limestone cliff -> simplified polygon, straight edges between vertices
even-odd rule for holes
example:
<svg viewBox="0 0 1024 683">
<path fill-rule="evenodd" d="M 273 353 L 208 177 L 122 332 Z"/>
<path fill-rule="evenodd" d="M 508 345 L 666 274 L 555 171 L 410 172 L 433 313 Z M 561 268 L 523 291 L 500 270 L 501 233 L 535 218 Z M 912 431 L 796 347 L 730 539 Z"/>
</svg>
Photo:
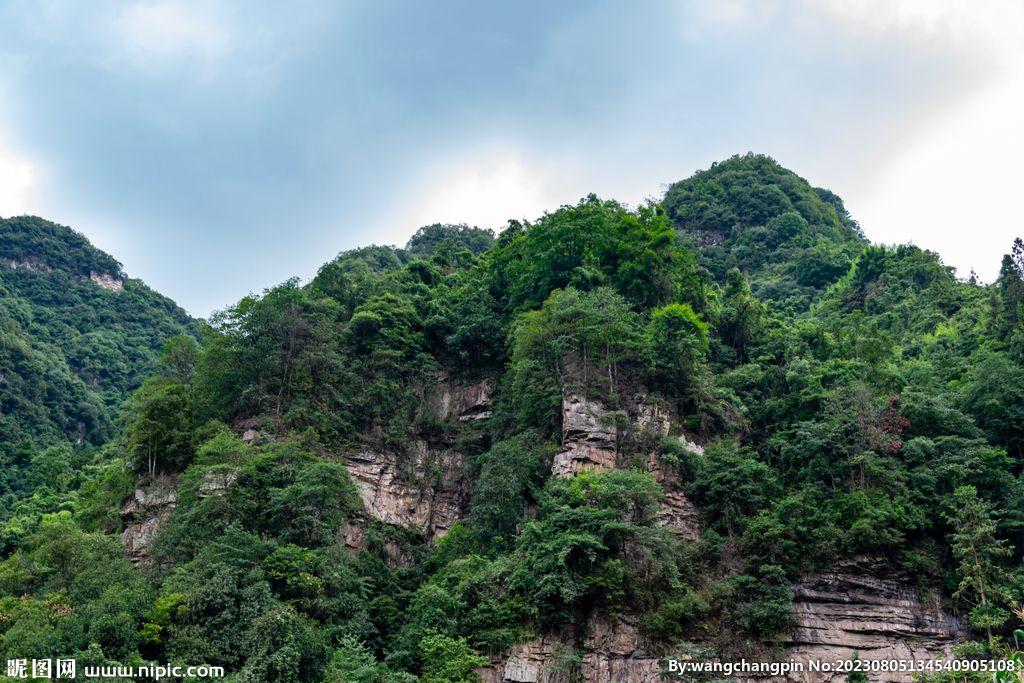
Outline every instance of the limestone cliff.
<svg viewBox="0 0 1024 683">
<path fill-rule="evenodd" d="M 951 656 L 951 645 L 968 637 L 958 619 L 941 610 L 936 592 L 926 590 L 923 595 L 905 585 L 906 575 L 892 570 L 878 558 L 856 557 L 842 562 L 830 572 L 809 575 L 790 587 L 795 596 L 791 612 L 796 626 L 784 637 L 785 660 L 803 664 L 804 671 L 773 678 L 734 678 L 739 683 L 839 683 L 846 675 L 810 671 L 810 660 L 832 663 L 851 658 L 855 648 L 861 659 L 917 660 Z M 490 666 L 480 670 L 484 682 L 562 683 L 570 680 L 569 670 L 586 683 L 633 682 L 655 683 L 661 680 L 656 671 L 666 665 L 665 644 L 649 643 L 628 615 L 613 621 L 599 615 L 590 620 L 589 632 L 580 648 L 576 649 L 577 638 L 570 632 L 542 635 L 492 659 Z M 911 683 L 910 673 L 878 672 L 867 674 L 871 683 Z"/>
<path fill-rule="evenodd" d="M 366 510 L 369 515 L 386 523 L 419 530 L 427 537 L 436 541 L 445 535 L 456 521 L 467 513 L 470 499 L 470 491 L 462 468 L 463 456 L 453 451 L 432 450 L 423 440 L 414 445 L 415 452 L 410 462 L 401 463 L 397 455 L 367 450 L 347 457 L 345 465 L 357 487 Z"/>
<path fill-rule="evenodd" d="M 119 514 L 126 527 L 119 537 L 125 546 L 125 553 L 135 564 L 146 560 L 148 548 L 161 524 L 177 505 L 177 483 L 170 479 L 161 480 L 146 488 L 136 488 L 122 504 Z"/>
<path fill-rule="evenodd" d="M 367 449 L 345 457 L 345 465 L 357 486 L 367 515 L 385 523 L 417 530 L 435 542 L 445 535 L 456 521 L 468 514 L 471 497 L 471 488 L 463 467 L 465 455 L 442 444 L 432 444 L 420 439 L 413 444 L 409 452 L 400 455 L 373 449 Z M 436 384 L 427 394 L 428 404 L 439 421 L 452 420 L 464 423 L 487 419 L 491 416 L 491 398 L 493 391 L 493 380 L 489 378 L 472 381 L 440 372 Z M 355 551 L 362 547 L 363 528 L 358 519 L 342 531 L 346 544 Z M 388 552 L 398 565 L 409 561 L 396 548 Z"/>
</svg>

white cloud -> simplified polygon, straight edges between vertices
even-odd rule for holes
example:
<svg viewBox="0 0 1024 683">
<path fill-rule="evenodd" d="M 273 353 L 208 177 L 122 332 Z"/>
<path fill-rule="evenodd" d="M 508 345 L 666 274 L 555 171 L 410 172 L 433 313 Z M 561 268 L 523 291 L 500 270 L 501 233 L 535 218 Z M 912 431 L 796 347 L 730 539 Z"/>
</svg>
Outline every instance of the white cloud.
<svg viewBox="0 0 1024 683">
<path fill-rule="evenodd" d="M 38 177 L 38 171 L 29 160 L 5 144 L 4 140 L 0 137 L 0 216 L 7 217 L 24 214 L 41 213 L 40 204 L 37 198 L 35 181 Z"/>
<path fill-rule="evenodd" d="M 881 165 L 862 169 L 863 183 L 843 196 L 871 238 L 887 242 L 911 242 L 939 252 L 947 264 L 956 266 L 962 277 L 974 266 L 985 282 L 996 278 L 1001 255 L 1024 230 L 1016 222 L 1015 199 L 1024 183 L 1024 171 L 1018 161 L 1024 152 L 1024 134 L 1019 124 L 1024 98 L 1024 4 L 1002 0 L 984 0 L 968 4 L 951 0 L 860 0 L 812 0 L 839 17 L 850 27 L 871 36 L 895 35 L 922 48 L 950 55 L 971 74 L 972 81 L 952 85 L 950 96 L 940 100 L 908 129 L 898 130 L 892 139 L 880 140 Z"/>
<path fill-rule="evenodd" d="M 189 7 L 177 2 L 170 1 L 157 4 L 139 4 L 127 8 L 114 22 L 115 31 L 120 37 L 128 53 L 136 59 L 164 58 L 188 53 L 211 57 L 215 57 L 226 49 L 231 35 L 204 6 L 196 5 Z"/>
<path fill-rule="evenodd" d="M 509 219 L 534 219 L 566 202 L 568 195 L 566 191 L 576 174 L 563 162 L 557 166 L 528 161 L 516 152 L 502 151 L 458 161 L 434 173 L 398 222 L 403 230 L 435 223 L 465 223 L 498 231 L 504 227 Z"/>
</svg>

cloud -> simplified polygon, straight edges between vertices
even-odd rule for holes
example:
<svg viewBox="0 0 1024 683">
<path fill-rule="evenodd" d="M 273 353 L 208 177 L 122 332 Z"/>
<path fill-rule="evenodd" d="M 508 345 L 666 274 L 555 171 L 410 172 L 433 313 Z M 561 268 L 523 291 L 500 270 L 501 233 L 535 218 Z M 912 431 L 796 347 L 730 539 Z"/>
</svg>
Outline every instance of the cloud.
<svg viewBox="0 0 1024 683">
<path fill-rule="evenodd" d="M 1018 122 L 1024 104 L 1024 44 L 1019 40 L 1024 28 L 1024 4 L 999 0 L 986 0 L 968 4 L 947 0 L 908 0 L 888 1 L 812 0 L 872 40 L 893 35 L 924 50 L 944 54 L 960 65 L 960 73 L 913 119 L 895 128 L 878 146 L 880 153 L 875 163 L 862 169 L 860 181 L 843 195 L 870 237 L 892 243 L 911 241 L 937 252 L 964 277 L 972 266 L 986 282 L 996 279 L 1001 255 L 1021 230 L 1009 220 L 1007 198 L 1015 196 L 1024 182 L 1024 171 L 1016 161 L 1024 152 L 1024 135 Z"/>
<path fill-rule="evenodd" d="M 505 150 L 461 159 L 432 174 L 404 212 L 404 216 L 398 221 L 403 230 L 434 223 L 462 223 L 498 231 L 505 227 L 509 219 L 534 220 L 548 210 L 553 210 L 567 201 L 567 187 L 576 173 L 564 163 L 528 161 L 518 152 Z"/>
<path fill-rule="evenodd" d="M 417 227 L 439 221 L 501 228 L 509 218 L 533 218 L 591 193 L 633 204 L 716 160 L 749 150 L 771 154 L 810 181 L 838 192 L 872 237 L 892 241 L 865 212 L 881 178 L 926 131 L 992 79 L 971 78 L 984 68 L 949 66 L 962 55 L 940 17 L 917 39 L 898 14 L 876 27 L 873 4 L 848 17 L 826 0 L 730 0 L 720 3 L 526 3 L 498 6 L 456 0 L 353 3 L 305 0 L 286 6 L 261 0 L 100 0 L 88 5 L 70 0 L 0 2 L 0 24 L 8 28 L 0 48 L 0 129 L 10 132 L 7 168 L 33 168 L 31 188 L 46 201 L 47 217 L 77 227 L 125 263 L 127 269 L 198 314 L 293 275 L 309 276 L 337 251 L 373 242 L 402 244 Z"/>
<path fill-rule="evenodd" d="M 210 12 L 207 5 L 195 5 L 188 7 L 180 3 L 171 1 L 157 4 L 139 4 L 126 8 L 113 22 L 114 32 L 120 39 L 128 57 L 141 65 L 148 65 L 154 61 L 185 55 L 212 58 L 222 54 L 228 47 L 230 35 Z"/>
<path fill-rule="evenodd" d="M 2 136 L 0 136 L 0 216 L 7 217 L 24 214 L 41 213 L 42 209 L 35 192 L 39 172 L 31 161 L 6 144 Z"/>
</svg>

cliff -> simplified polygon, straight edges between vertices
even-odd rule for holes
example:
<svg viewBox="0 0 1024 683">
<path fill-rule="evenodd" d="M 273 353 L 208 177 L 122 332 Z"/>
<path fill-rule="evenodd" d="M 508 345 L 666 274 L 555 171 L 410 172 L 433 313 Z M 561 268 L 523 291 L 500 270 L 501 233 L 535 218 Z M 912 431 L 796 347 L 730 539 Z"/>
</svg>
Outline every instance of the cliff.
<svg viewBox="0 0 1024 683">
<path fill-rule="evenodd" d="M 808 665 L 812 660 L 828 663 L 851 659 L 855 648 L 862 660 L 925 660 L 951 656 L 951 646 L 967 638 L 962 623 L 939 607 L 939 597 L 933 589 L 919 594 L 903 582 L 910 577 L 889 567 L 880 559 L 861 556 L 843 562 L 827 573 L 807 575 L 790 587 L 795 596 L 791 611 L 796 626 L 784 636 L 785 660 L 802 666 L 803 671 L 792 671 L 787 677 L 761 678 L 735 677 L 737 683 L 839 683 L 846 673 L 813 672 Z M 576 634 L 570 631 L 540 636 L 491 659 L 491 665 L 479 671 L 484 683 L 511 681 L 526 683 L 564 683 L 574 678 L 588 683 L 633 682 L 655 683 L 662 680 L 657 672 L 666 666 L 665 644 L 648 642 L 628 615 L 611 621 L 607 616 L 596 614 L 589 621 L 589 632 L 578 650 Z M 871 683 L 910 683 L 912 676 L 907 672 L 875 672 L 867 674 Z"/>
</svg>

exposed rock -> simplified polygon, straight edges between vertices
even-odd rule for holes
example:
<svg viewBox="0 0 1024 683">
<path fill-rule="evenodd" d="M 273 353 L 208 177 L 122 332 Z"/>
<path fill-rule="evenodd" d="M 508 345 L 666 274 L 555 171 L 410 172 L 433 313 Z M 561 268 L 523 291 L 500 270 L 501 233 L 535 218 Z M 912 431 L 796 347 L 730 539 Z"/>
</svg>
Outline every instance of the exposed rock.
<svg viewBox="0 0 1024 683">
<path fill-rule="evenodd" d="M 940 610 L 937 591 L 928 591 L 924 599 L 902 582 L 909 577 L 890 569 L 876 558 L 857 557 L 840 563 L 833 571 L 808 576 L 790 588 L 795 595 L 791 613 L 797 625 L 785 638 L 785 661 L 802 665 L 803 671 L 790 671 L 786 677 L 733 677 L 739 683 L 840 683 L 847 674 L 810 671 L 809 661 L 831 663 L 852 658 L 854 648 L 862 660 L 927 660 L 951 657 L 951 645 L 969 638 L 958 620 Z M 578 675 L 584 682 L 605 683 L 612 681 L 655 683 L 661 680 L 656 671 L 667 663 L 660 653 L 664 644 L 649 643 L 631 618 L 620 616 L 615 622 L 599 616 L 591 619 L 588 636 L 578 657 Z M 572 633 L 549 634 L 516 646 L 509 652 L 491 659 L 491 666 L 479 670 L 484 683 L 507 681 L 558 683 L 568 681 L 564 654 L 576 640 Z M 871 683 L 909 683 L 913 677 L 907 672 L 867 672 Z"/>
<path fill-rule="evenodd" d="M 123 503 L 119 511 L 120 517 L 128 524 L 120 536 L 125 546 L 125 552 L 135 564 L 146 559 L 148 546 L 157 532 L 160 524 L 177 505 L 177 492 L 172 481 L 158 480 L 155 485 L 147 489 L 136 488 Z"/>
<path fill-rule="evenodd" d="M 147 519 L 141 523 L 132 525 L 125 528 L 120 537 L 125 546 L 125 554 L 136 564 L 147 559 L 148 547 L 154 537 L 160 525 L 171 512 L 168 510 L 155 517 Z"/>
<path fill-rule="evenodd" d="M 602 617 L 591 620 L 591 634 L 586 643 L 580 664 L 583 681 L 599 683 L 606 683 L 610 681 L 657 681 L 661 678 L 655 673 L 662 664 L 662 659 L 649 652 L 646 640 L 638 630 L 635 622 L 624 616 L 620 616 L 616 621 L 609 621 Z"/>
<path fill-rule="evenodd" d="M 123 280 L 112 277 L 109 273 L 98 273 L 95 271 L 90 271 L 90 279 L 101 287 L 114 291 L 121 291 L 123 288 Z"/>
<path fill-rule="evenodd" d="M 259 429 L 249 428 L 244 431 L 241 437 L 242 440 L 250 444 L 258 439 L 260 434 Z"/>
<path fill-rule="evenodd" d="M 687 495 L 674 470 L 666 463 L 660 460 L 654 452 L 648 455 L 647 468 L 661 486 L 666 498 L 658 514 L 656 526 L 669 526 L 680 536 L 692 542 L 700 539 L 700 515 L 698 509 Z M 703 449 L 682 435 L 680 440 L 687 449 L 703 454 Z"/>
<path fill-rule="evenodd" d="M 386 523 L 419 530 L 434 541 L 439 540 L 468 509 L 471 495 L 462 469 L 463 455 L 454 452 L 429 449 L 425 442 L 417 442 L 413 454 L 404 456 L 409 459 L 400 470 L 399 458 L 394 454 L 366 451 L 346 457 L 345 465 L 357 487 L 367 511 L 371 516 Z"/>
<path fill-rule="evenodd" d="M 509 658 L 505 666 L 503 680 L 508 681 L 514 681 L 524 683 L 537 683 L 540 679 L 540 668 L 520 659 L 513 653 Z"/>
<path fill-rule="evenodd" d="M 14 259 L 10 259 L 8 262 L 12 268 L 24 268 L 31 271 L 52 272 L 52 270 L 46 263 L 39 260 L 31 261 L 26 259 L 26 260 L 20 262 Z"/>
<path fill-rule="evenodd" d="M 833 571 L 808 576 L 791 588 L 794 594 L 792 614 L 797 624 L 787 639 L 787 657 L 805 664 L 810 660 L 833 661 L 851 658 L 855 648 L 861 659 L 932 659 L 938 654 L 951 657 L 950 645 L 966 639 L 968 635 L 957 619 L 938 608 L 941 599 L 934 589 L 927 591 L 924 599 L 903 583 L 909 576 L 891 570 L 879 559 L 860 556 L 843 561 Z M 801 674 L 790 674 L 790 680 L 810 682 L 842 681 L 846 674 L 805 671 Z M 899 683 L 912 681 L 909 672 L 868 673 L 870 681 Z"/>
<path fill-rule="evenodd" d="M 662 666 L 662 660 L 647 650 L 647 643 L 631 619 L 621 616 L 614 622 L 600 616 L 591 620 L 589 634 L 580 651 L 575 652 L 571 644 L 577 641 L 573 633 L 548 634 L 516 646 L 506 655 L 492 659 L 491 666 L 477 670 L 484 683 L 498 683 L 502 681 L 516 681 L 524 683 L 565 683 L 577 677 L 588 683 L 606 683 L 612 681 L 660 681 L 655 671 Z"/>
<path fill-rule="evenodd" d="M 211 469 L 205 473 L 198 489 L 198 497 L 203 498 L 211 496 L 223 496 L 229 487 L 238 477 L 237 470 L 231 469 Z"/>
<path fill-rule="evenodd" d="M 442 421 L 454 418 L 461 422 L 467 422 L 486 419 L 491 417 L 493 386 L 493 379 L 487 378 L 474 382 L 470 382 L 443 372 L 438 374 L 437 383 L 429 397 L 430 404 L 438 417 Z"/>
<path fill-rule="evenodd" d="M 477 670 L 483 683 L 500 683 L 504 681 L 514 681 L 522 683 L 567 683 L 570 679 L 569 663 L 564 655 L 573 652 L 566 644 L 575 640 L 571 633 L 555 635 L 548 634 L 514 646 L 509 654 L 492 657 L 490 665 Z"/>
<path fill-rule="evenodd" d="M 157 507 L 176 507 L 177 501 L 176 491 L 172 489 L 160 489 L 147 491 L 138 487 L 126 500 L 122 505 L 119 513 L 122 519 L 126 521 L 133 520 L 142 507 L 150 508 Z"/>
<path fill-rule="evenodd" d="M 354 520 L 349 520 L 345 526 L 340 529 L 340 536 L 343 542 L 352 554 L 357 556 L 360 550 L 364 548 L 365 520 L 356 519 Z"/>
<path fill-rule="evenodd" d="M 348 520 L 345 526 L 341 528 L 340 534 L 342 541 L 353 556 L 357 557 L 362 550 L 366 548 L 365 538 L 366 526 L 366 519 L 356 519 Z M 386 564 L 392 568 L 414 566 L 415 558 L 395 541 L 391 539 L 386 539 L 383 545 Z"/>
<path fill-rule="evenodd" d="M 671 430 L 671 424 L 669 411 L 665 407 L 645 403 L 642 397 L 637 397 L 634 401 L 638 415 L 636 420 L 636 424 L 639 430 L 651 430 L 663 436 L 667 436 Z"/>
<path fill-rule="evenodd" d="M 666 497 L 664 503 L 659 511 L 655 526 L 660 527 L 668 527 L 679 536 L 691 542 L 697 542 L 700 537 L 700 517 L 698 509 L 679 486 L 662 484 Z"/>
<path fill-rule="evenodd" d="M 679 437 L 679 441 L 685 449 L 702 456 L 704 455 L 704 451 L 703 447 L 688 439 L 686 435 L 684 434 Z"/>
<path fill-rule="evenodd" d="M 562 477 L 573 476 L 584 469 L 614 469 L 616 462 L 618 429 L 608 416 L 608 412 L 600 402 L 587 399 L 578 395 L 570 395 L 562 399 L 562 450 L 555 455 L 552 470 L 553 475 Z"/>
</svg>

